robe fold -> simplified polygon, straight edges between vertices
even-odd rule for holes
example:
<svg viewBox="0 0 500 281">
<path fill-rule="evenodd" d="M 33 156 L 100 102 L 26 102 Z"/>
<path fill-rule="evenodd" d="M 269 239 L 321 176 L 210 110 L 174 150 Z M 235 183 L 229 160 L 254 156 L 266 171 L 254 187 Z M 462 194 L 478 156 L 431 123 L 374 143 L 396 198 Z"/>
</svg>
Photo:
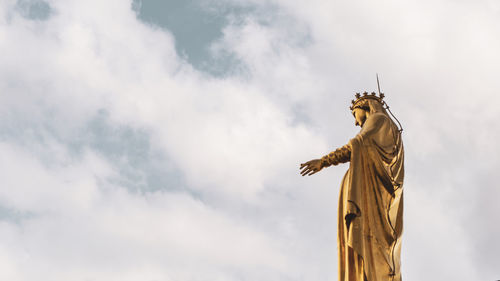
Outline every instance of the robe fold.
<svg viewBox="0 0 500 281">
<path fill-rule="evenodd" d="M 338 227 L 339 263 L 339 281 L 401 281 L 400 264 L 400 257 L 403 211 L 404 152 L 400 131 L 384 110 L 375 104 L 371 104 L 371 112 L 358 135 L 348 142 L 351 151 L 350 160 L 350 166 L 342 181 L 340 193 Z"/>
</svg>

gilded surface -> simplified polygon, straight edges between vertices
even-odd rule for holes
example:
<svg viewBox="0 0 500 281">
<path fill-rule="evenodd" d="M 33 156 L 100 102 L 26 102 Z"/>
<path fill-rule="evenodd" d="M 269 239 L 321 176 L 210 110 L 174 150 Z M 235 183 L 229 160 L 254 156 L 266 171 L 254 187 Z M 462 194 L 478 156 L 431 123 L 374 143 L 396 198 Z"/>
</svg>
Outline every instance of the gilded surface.
<svg viewBox="0 0 500 281">
<path fill-rule="evenodd" d="M 350 166 L 341 183 L 338 216 L 339 281 L 377 281 L 388 280 L 397 281 L 401 280 L 400 265 L 401 233 L 402 234 L 404 159 L 404 151 L 400 132 L 383 107 L 382 98 L 358 97 L 351 108 L 357 124 L 362 127 L 359 133 L 343 147 L 319 159 L 311 160 L 301 165 L 301 175 L 311 175 L 328 166 L 346 162 L 350 162 Z"/>
</svg>

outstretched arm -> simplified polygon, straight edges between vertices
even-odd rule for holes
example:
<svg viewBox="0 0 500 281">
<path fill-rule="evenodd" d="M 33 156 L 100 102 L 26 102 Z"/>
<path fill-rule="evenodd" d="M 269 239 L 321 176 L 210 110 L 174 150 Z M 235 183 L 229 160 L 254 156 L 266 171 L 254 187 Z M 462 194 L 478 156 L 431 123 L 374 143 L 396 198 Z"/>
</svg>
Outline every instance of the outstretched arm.
<svg viewBox="0 0 500 281">
<path fill-rule="evenodd" d="M 349 145 L 346 145 L 326 155 L 320 159 L 314 159 L 300 165 L 301 173 L 302 176 L 309 175 L 309 176 L 318 172 L 323 168 L 333 165 L 339 165 L 337 164 L 348 162 L 350 159 L 351 149 Z"/>
<path fill-rule="evenodd" d="M 333 165 L 337 165 L 341 163 L 345 163 L 350 161 L 351 149 L 352 148 L 348 145 L 344 145 L 344 146 L 322 157 L 321 159 L 323 163 L 323 167 L 327 167 Z"/>
</svg>

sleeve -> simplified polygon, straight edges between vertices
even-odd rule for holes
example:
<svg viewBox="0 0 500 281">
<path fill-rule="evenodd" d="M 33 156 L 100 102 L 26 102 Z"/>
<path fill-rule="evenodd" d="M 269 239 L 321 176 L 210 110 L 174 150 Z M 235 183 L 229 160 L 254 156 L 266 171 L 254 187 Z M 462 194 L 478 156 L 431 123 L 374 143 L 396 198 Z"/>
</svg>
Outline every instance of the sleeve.
<svg viewBox="0 0 500 281">
<path fill-rule="evenodd" d="M 323 167 L 327 167 L 333 165 L 337 165 L 341 163 L 345 163 L 350 161 L 351 149 L 350 145 L 344 145 L 344 146 L 326 155 L 321 158 Z"/>
</svg>

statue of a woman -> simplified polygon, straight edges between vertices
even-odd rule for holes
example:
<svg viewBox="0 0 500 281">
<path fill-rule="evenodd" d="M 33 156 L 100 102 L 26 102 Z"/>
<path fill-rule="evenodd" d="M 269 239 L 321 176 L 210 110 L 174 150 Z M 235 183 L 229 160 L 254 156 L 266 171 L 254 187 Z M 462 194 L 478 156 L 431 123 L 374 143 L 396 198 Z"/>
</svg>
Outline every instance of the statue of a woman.
<svg viewBox="0 0 500 281">
<path fill-rule="evenodd" d="M 350 162 L 350 166 L 342 181 L 340 191 L 338 225 L 339 271 L 339 281 L 401 281 L 400 264 L 400 254 L 402 227 L 403 205 L 404 153 L 401 132 L 389 116 L 384 108 L 383 94 L 379 95 L 365 93 L 361 95 L 357 94 L 350 108 L 355 118 L 355 124 L 361 127 L 360 132 L 344 146 L 319 159 L 308 161 L 300 166 L 302 176 L 318 173 L 322 168 L 341 163 Z"/>
</svg>

